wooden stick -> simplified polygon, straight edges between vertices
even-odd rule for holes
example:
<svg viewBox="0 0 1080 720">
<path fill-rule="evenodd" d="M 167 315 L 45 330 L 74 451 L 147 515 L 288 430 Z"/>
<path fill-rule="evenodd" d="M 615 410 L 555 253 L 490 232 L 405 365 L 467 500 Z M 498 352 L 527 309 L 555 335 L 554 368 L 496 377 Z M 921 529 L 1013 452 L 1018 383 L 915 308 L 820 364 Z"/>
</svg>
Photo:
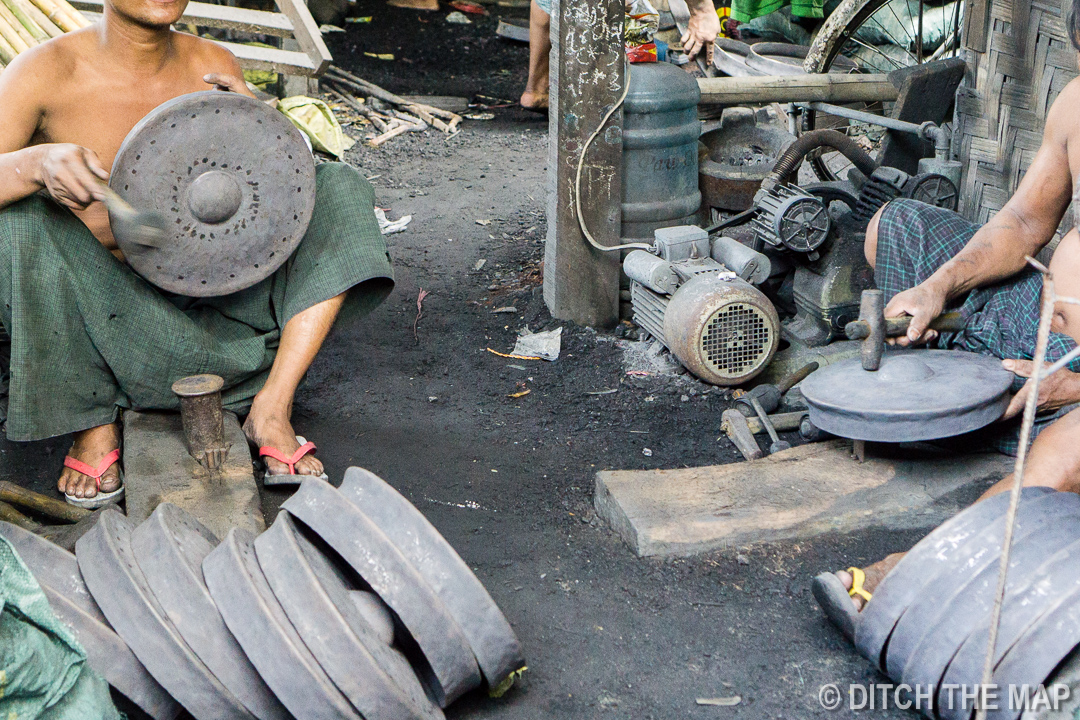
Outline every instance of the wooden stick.
<svg viewBox="0 0 1080 720">
<path fill-rule="evenodd" d="M 353 88 L 361 94 L 376 98 L 418 115 L 431 125 L 445 132 L 452 132 L 449 125 L 444 123 L 437 124 L 427 118 L 442 118 L 450 121 L 460 123 L 462 119 L 456 114 L 426 105 L 410 102 L 373 84 L 335 66 L 331 66 L 328 73 L 333 80 L 347 87 Z"/>
<path fill-rule="evenodd" d="M 20 25 L 28 32 L 35 42 L 40 43 L 50 39 L 50 36 L 13 0 L 0 0 L 0 4 L 3 4 Z"/>
<path fill-rule="evenodd" d="M 402 124 L 397 127 L 370 140 L 368 143 L 371 147 L 377 147 L 389 140 L 402 134 L 409 131 L 411 126 L 407 124 Z"/>
<path fill-rule="evenodd" d="M 777 76 L 702 78 L 698 79 L 701 96 L 700 104 L 705 105 L 711 104 L 729 106 L 756 104 L 817 101 L 834 103 L 892 101 L 897 99 L 899 92 L 885 74 L 808 74 L 795 76 Z"/>
<path fill-rule="evenodd" d="M 60 37 L 65 32 L 49 19 L 40 9 L 35 6 L 28 0 L 9 0 L 24 13 L 32 19 L 50 37 Z"/>
<path fill-rule="evenodd" d="M 16 31 L 3 17 L 0 17 L 0 37 L 7 41 L 16 55 L 29 49 L 28 45 Z"/>
<path fill-rule="evenodd" d="M 10 504 L 0 501 L 0 521 L 8 522 L 21 528 L 35 533 L 41 530 L 42 526 L 22 513 Z"/>
<path fill-rule="evenodd" d="M 54 23 L 59 27 L 66 32 L 71 32 L 80 29 L 82 26 L 73 18 L 72 18 L 57 5 L 54 0 L 30 0 L 37 7 Z"/>
<path fill-rule="evenodd" d="M 7 481 L 0 481 L 0 500 L 9 503 L 30 509 L 52 518 L 68 522 L 76 522 L 90 514 L 89 510 L 77 507 L 62 501 L 27 489 Z"/>
<path fill-rule="evenodd" d="M 66 0 L 54 0 L 54 1 L 58 7 L 81 27 L 87 27 L 92 24 L 82 13 L 75 8 Z"/>
<path fill-rule="evenodd" d="M 401 97 L 389 92 L 378 86 L 343 70 L 337 66 L 331 65 L 328 71 L 328 73 L 337 75 L 364 90 L 372 96 L 389 103 L 396 105 L 411 104 Z"/>
<path fill-rule="evenodd" d="M 404 106 L 404 109 L 416 115 L 422 120 L 433 127 L 445 133 L 449 132 L 449 126 L 441 120 L 437 118 L 424 107 L 424 106 L 414 104 Z"/>
<path fill-rule="evenodd" d="M 385 132 L 387 129 L 386 124 L 373 109 L 357 101 L 350 96 L 338 89 L 339 88 L 331 83 L 327 89 L 333 95 L 363 116 L 366 117 L 379 132 Z"/>
<path fill-rule="evenodd" d="M 36 46 L 38 42 L 29 31 L 20 23 L 18 19 L 4 3 L 0 1 L 0 17 L 6 24 L 10 26 L 22 41 L 28 48 Z"/>
</svg>

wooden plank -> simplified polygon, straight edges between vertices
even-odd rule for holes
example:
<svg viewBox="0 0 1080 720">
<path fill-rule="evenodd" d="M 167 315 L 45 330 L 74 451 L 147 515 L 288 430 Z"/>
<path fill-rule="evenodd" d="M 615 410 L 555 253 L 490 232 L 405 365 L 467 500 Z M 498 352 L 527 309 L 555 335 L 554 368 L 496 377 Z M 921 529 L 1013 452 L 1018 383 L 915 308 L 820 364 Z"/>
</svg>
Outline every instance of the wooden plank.
<svg viewBox="0 0 1080 720">
<path fill-rule="evenodd" d="M 295 75 L 311 77 L 317 76 L 317 69 L 308 55 L 302 52 L 269 48 L 226 42 L 217 41 L 236 56 L 241 66 L 246 69 L 273 71 L 288 75 Z"/>
<path fill-rule="evenodd" d="M 620 269 L 618 252 L 602 253 L 588 244 L 579 227 L 574 193 L 576 172 L 582 148 L 609 108 L 617 102 L 626 81 L 622 29 L 624 6 L 620 0 L 557 0 L 552 11 L 552 37 L 548 182 L 548 237 L 545 250 L 544 299 L 553 317 L 595 327 L 612 326 L 618 322 Z M 622 109 L 615 112 L 605 129 L 589 149 L 582 177 L 582 215 L 599 245 L 618 245 L 621 227 L 622 163 Z"/>
<path fill-rule="evenodd" d="M 309 58 L 314 68 L 313 75 L 317 77 L 323 74 L 331 62 L 332 58 L 330 52 L 324 42 L 318 25 L 314 20 L 306 4 L 301 0 L 276 0 L 278 6 L 282 13 L 291 23 L 294 29 L 294 36 L 301 49 Z"/>
<path fill-rule="evenodd" d="M 893 101 L 897 99 L 899 92 L 885 74 L 852 75 L 834 74 L 810 74 L 795 76 L 698 78 L 701 95 L 701 104 L 731 106 L 740 105 L 814 101 L 835 103 Z"/>
<path fill-rule="evenodd" d="M 193 24 L 197 26 L 229 29 L 248 33 L 269 35 L 279 37 L 292 37 L 294 30 L 292 22 L 283 14 L 200 2 L 190 2 L 180 22 Z M 72 4 L 78 9 L 99 12 L 103 10 L 104 0 L 73 0 Z"/>
<path fill-rule="evenodd" d="M 688 555 L 757 542 L 806 537 L 878 527 L 894 529 L 935 526 L 1012 470 L 1013 460 L 1000 454 L 919 456 L 913 451 L 905 452 L 903 461 L 873 456 L 873 445 L 866 461 L 860 464 L 851 457 L 851 441 L 838 440 L 801 446 L 755 461 L 690 469 L 598 472 L 596 476 L 594 507 L 639 556 Z"/>
<path fill-rule="evenodd" d="M 235 415 L 225 412 L 225 435 L 231 449 L 224 465 L 218 472 L 211 474 L 191 457 L 184 444 L 180 415 L 176 413 L 128 411 L 124 413 L 124 460 L 127 514 L 136 523 L 142 522 L 162 502 L 171 502 L 191 513 L 219 537 L 224 537 L 231 527 L 243 528 L 257 534 L 265 529 L 258 490 L 254 477 L 246 438 Z"/>
</svg>

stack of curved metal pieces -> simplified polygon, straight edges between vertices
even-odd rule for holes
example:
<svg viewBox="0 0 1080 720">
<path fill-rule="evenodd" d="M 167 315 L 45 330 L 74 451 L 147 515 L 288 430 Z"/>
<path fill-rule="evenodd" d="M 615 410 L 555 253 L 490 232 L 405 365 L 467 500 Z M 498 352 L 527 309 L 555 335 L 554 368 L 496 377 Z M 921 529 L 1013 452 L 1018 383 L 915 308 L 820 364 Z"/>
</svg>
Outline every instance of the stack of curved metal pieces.
<svg viewBox="0 0 1080 720">
<path fill-rule="evenodd" d="M 855 643 L 861 653 L 892 679 L 925 693 L 933 687 L 933 708 L 923 699 L 919 709 L 929 717 L 957 720 L 971 715 L 971 701 L 962 707 L 960 692 L 965 687 L 971 698 L 980 684 L 988 643 L 989 621 L 995 598 L 1009 495 L 1004 493 L 979 502 L 941 525 L 908 552 L 879 586 L 856 621 Z M 1080 642 L 1080 495 L 1041 488 L 1024 488 L 1015 526 L 992 681 L 999 691 L 998 709 L 987 713 L 990 720 L 1019 717 L 1022 709 L 1009 701 L 1010 688 L 1032 688 L 1053 682 L 1055 670 Z"/>
<path fill-rule="evenodd" d="M 524 665 L 520 644 L 505 617 L 467 565 L 416 508 L 376 475 L 350 467 L 339 490 L 318 479 L 307 480 L 284 505 L 272 526 L 258 537 L 234 528 L 221 542 L 187 512 L 165 503 L 138 527 L 114 509 L 104 512 L 94 528 L 77 541 L 75 556 L 15 526 L 0 523 L 0 533 L 11 541 L 43 587 L 56 614 L 69 625 L 87 651 L 89 662 L 115 688 L 157 720 L 173 719 L 184 709 L 197 719 L 322 720 L 438 720 L 452 701 L 480 686 L 497 687 Z"/>
</svg>

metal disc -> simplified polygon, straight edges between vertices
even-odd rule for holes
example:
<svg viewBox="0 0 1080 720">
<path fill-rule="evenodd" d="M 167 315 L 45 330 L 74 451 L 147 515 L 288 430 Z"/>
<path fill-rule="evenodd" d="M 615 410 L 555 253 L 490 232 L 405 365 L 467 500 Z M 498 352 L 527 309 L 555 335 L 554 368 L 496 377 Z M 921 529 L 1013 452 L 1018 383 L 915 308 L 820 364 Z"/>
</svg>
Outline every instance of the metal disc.
<svg viewBox="0 0 1080 720">
<path fill-rule="evenodd" d="M 183 709 L 150 674 L 123 640 L 115 633 L 84 584 L 74 555 L 32 533 L 4 522 L 0 522 L 0 532 L 15 548 L 42 588 L 55 615 L 69 627 L 86 652 L 89 665 L 104 677 L 108 683 L 156 720 L 173 720 Z"/>
<path fill-rule="evenodd" d="M 346 472 L 339 491 L 378 526 L 401 551 L 443 601 L 460 626 L 470 644 L 489 687 L 495 687 L 510 674 L 525 665 L 521 645 L 509 623 L 486 589 L 454 549 L 418 509 L 381 478 L 363 468 L 351 467 Z"/>
<path fill-rule="evenodd" d="M 890 676 L 913 687 L 938 686 L 949 664 L 965 640 L 985 622 L 990 613 L 997 584 L 1003 523 L 996 522 L 990 527 L 996 531 L 974 542 L 978 559 L 968 558 L 971 568 L 958 573 L 959 583 L 950 582 L 947 576 L 925 588 L 924 593 L 902 617 L 888 643 L 888 668 Z M 1009 569 L 1010 584 L 1024 582 L 1046 557 L 1047 548 L 1067 547 L 1080 532 L 1080 511 L 1066 515 L 1055 514 L 1052 508 L 1043 506 L 1048 515 L 1029 515 L 1017 526 Z"/>
<path fill-rule="evenodd" d="M 1002 367 L 999 359 L 976 353 L 947 350 L 914 350 L 884 353 L 879 371 L 863 370 L 859 357 L 841 361 L 812 373 L 802 384 L 802 391 L 808 405 L 810 421 L 821 429 L 841 437 L 882 442 L 911 442 L 949 437 L 979 429 L 999 419 L 1008 405 L 1014 375 Z"/>
<path fill-rule="evenodd" d="M 227 295 L 249 287 L 271 275 L 297 249 L 315 209 L 315 164 L 301 133 L 283 114 L 257 100 L 234 93 L 207 91 L 180 96 L 160 105 L 143 118 L 127 135 L 114 160 L 109 186 L 138 210 L 158 210 L 173 231 L 164 247 L 149 248 L 123 236 L 115 239 L 134 270 L 154 285 L 176 294 L 199 297 Z"/>
<path fill-rule="evenodd" d="M 1076 601 L 1080 593 L 1080 546 L 1074 543 L 1055 552 L 1047 548 L 1044 562 L 1030 575 L 1017 583 L 1008 582 L 1002 609 L 994 661 L 996 668 L 993 682 L 997 682 L 1003 657 L 1017 653 L 1010 661 L 1009 673 L 1014 677 L 1040 676 L 1028 685 L 1041 683 L 1063 657 L 1080 641 L 1080 610 Z M 942 681 L 942 688 L 951 683 L 972 688 L 980 684 L 987 647 L 989 630 L 989 613 L 985 613 L 977 631 L 971 634 L 957 652 Z M 938 715 L 944 720 L 966 718 L 969 713 L 964 713 L 957 702 L 950 708 L 939 691 Z M 1071 627 L 1060 621 L 1074 614 Z M 1051 637 L 1056 634 L 1060 636 L 1055 640 Z"/>
<path fill-rule="evenodd" d="M 471 648 L 460 627 L 441 599 L 399 549 L 361 510 L 325 481 L 312 479 L 304 481 L 299 491 L 281 505 L 324 540 L 359 574 L 398 616 L 426 659 L 431 671 L 424 679 L 442 708 L 446 707 L 458 697 L 482 684 L 482 678 Z"/>
<path fill-rule="evenodd" d="M 171 503 L 163 503 L 132 533 L 131 544 L 135 559 L 155 597 L 182 638 L 218 679 L 260 720 L 289 720 L 291 716 L 266 685 L 225 624 L 204 582 L 201 563 L 218 543 L 218 539 L 191 515 Z"/>
<path fill-rule="evenodd" d="M 305 644 L 338 688 L 367 720 L 440 720 L 444 714 L 427 697 L 416 675 L 403 655 L 383 641 L 363 618 L 349 595 L 349 588 L 344 577 L 309 539 L 303 536 L 288 511 L 282 510 L 270 528 L 255 540 L 256 556 L 272 591 Z"/>
<path fill-rule="evenodd" d="M 252 533 L 235 527 L 204 560 L 203 569 L 205 581 L 224 620 L 266 682 L 289 711 L 298 718 L 363 720 L 327 676 L 297 633 L 268 585 L 255 556 Z"/>
<path fill-rule="evenodd" d="M 881 582 L 860 614 L 856 625 L 855 644 L 861 654 L 884 671 L 882 652 L 894 629 L 897 622 L 906 609 L 925 589 L 925 579 L 934 572 L 928 569 L 946 560 L 970 538 L 976 535 L 991 522 L 1002 517 L 1007 509 L 1009 497 L 1006 492 L 976 503 L 942 524 L 913 547 Z M 1023 489 L 1022 498 L 1033 498 L 1053 491 L 1048 488 L 1031 487 Z"/>
<path fill-rule="evenodd" d="M 196 718 L 231 718 L 253 720 L 253 716 L 242 705 L 214 676 L 182 639 L 151 592 L 131 551 L 130 536 L 134 525 L 116 510 L 103 512 L 95 527 L 76 542 L 76 558 L 87 587 L 109 622 L 155 679 Z"/>
</svg>

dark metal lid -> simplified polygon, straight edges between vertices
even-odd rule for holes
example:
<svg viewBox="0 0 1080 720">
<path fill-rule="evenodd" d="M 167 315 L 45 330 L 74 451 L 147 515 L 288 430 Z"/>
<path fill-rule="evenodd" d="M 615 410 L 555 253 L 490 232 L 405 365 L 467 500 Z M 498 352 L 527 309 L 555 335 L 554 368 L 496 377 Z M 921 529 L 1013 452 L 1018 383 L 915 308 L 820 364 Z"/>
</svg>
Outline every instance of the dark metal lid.
<svg viewBox="0 0 1080 720">
<path fill-rule="evenodd" d="M 802 392 L 808 404 L 810 420 L 821 429 L 841 437 L 880 442 L 910 442 L 950 437 L 978 429 L 1000 418 L 1008 403 L 1013 374 L 1003 368 L 999 359 L 970 352 L 938 350 L 910 350 L 885 353 L 879 371 L 863 370 L 860 358 L 853 358 L 830 365 L 812 374 L 802 384 Z"/>
<path fill-rule="evenodd" d="M 128 262 L 141 276 L 160 288 L 182 295 L 200 297 L 231 294 L 261 282 L 285 262 L 301 241 L 314 210 L 315 164 L 302 135 L 283 114 L 254 99 L 234 93 L 207 91 L 180 96 L 160 105 L 140 121 L 126 137 L 113 163 L 110 186 L 135 208 L 160 211 L 173 231 L 164 247 L 150 248 L 120 234 L 116 239 Z"/>
</svg>

